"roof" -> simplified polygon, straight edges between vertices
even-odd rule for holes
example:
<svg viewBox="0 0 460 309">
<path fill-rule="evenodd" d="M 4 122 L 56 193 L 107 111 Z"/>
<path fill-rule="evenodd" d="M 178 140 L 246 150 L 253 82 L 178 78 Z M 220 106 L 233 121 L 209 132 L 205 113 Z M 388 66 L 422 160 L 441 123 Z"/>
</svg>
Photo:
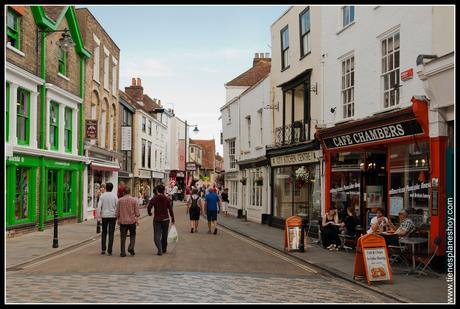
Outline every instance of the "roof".
<svg viewBox="0 0 460 309">
<path fill-rule="evenodd" d="M 238 76 L 229 82 L 224 85 L 226 86 L 244 86 L 251 87 L 265 77 L 270 73 L 271 63 L 271 58 L 259 58 L 257 62 L 250 69 L 243 73 Z"/>
<path fill-rule="evenodd" d="M 205 169 L 214 170 L 215 158 L 215 141 L 214 139 L 210 140 L 192 140 L 191 138 L 191 143 L 199 145 L 202 147 L 202 168 Z"/>
</svg>

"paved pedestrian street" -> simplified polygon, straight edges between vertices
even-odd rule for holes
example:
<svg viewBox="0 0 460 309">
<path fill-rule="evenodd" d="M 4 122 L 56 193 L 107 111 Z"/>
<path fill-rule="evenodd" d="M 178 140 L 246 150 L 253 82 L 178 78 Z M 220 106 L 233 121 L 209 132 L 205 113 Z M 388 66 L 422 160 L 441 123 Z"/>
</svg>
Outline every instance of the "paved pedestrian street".
<svg viewBox="0 0 460 309">
<path fill-rule="evenodd" d="M 331 275 L 270 247 L 221 227 L 216 235 L 207 234 L 206 221 L 201 221 L 198 233 L 190 233 L 184 205 L 174 206 L 179 239 L 178 243 L 169 245 L 167 253 L 157 257 L 153 242 L 152 217 L 141 218 L 136 239 L 135 256 L 120 257 L 119 233 L 116 231 L 112 256 L 100 255 L 100 239 L 70 249 L 44 259 L 10 268 L 6 275 L 6 303 L 13 303 L 351 303 L 380 303 L 393 301 L 368 289 Z"/>
<path fill-rule="evenodd" d="M 307 278 L 300 276 L 285 276 L 262 274 L 169 272 L 153 273 L 149 272 L 134 273 L 84 273 L 41 275 L 8 275 L 7 296 L 7 302 L 32 303 L 52 302 L 67 303 L 214 303 L 311 303 L 387 302 L 384 298 L 365 290 L 354 288 L 348 283 L 324 277 L 312 278 Z"/>
</svg>

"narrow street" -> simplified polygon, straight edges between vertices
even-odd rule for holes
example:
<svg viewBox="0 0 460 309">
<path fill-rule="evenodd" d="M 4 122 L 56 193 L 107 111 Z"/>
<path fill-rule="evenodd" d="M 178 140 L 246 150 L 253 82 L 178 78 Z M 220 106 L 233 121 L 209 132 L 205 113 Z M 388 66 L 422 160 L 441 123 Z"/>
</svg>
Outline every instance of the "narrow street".
<svg viewBox="0 0 460 309">
<path fill-rule="evenodd" d="M 220 228 L 217 235 L 207 234 L 207 225 L 205 220 L 201 220 L 198 233 L 191 233 L 183 204 L 176 204 L 175 210 L 179 239 L 178 243 L 169 246 L 167 254 L 158 257 L 153 244 L 152 217 L 143 217 L 137 231 L 135 256 L 120 257 L 119 232 L 115 233 L 113 256 L 100 255 L 100 239 L 53 257 L 25 266 L 21 270 L 7 272 L 6 302 L 14 302 L 117 303 L 172 303 L 201 303 L 210 302 L 214 303 L 315 302 L 321 303 L 372 302 L 380 303 L 389 301 L 378 294 L 345 281 L 331 277 L 319 270 L 254 241 L 236 234 L 224 228 Z"/>
</svg>

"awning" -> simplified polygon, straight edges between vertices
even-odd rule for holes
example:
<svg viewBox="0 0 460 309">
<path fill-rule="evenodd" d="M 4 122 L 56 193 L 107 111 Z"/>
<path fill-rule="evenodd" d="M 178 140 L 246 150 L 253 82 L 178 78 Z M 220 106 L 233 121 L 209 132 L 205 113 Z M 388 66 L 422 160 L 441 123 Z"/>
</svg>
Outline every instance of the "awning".
<svg viewBox="0 0 460 309">
<path fill-rule="evenodd" d="M 92 170 L 105 171 L 119 171 L 120 169 L 121 168 L 117 165 L 109 164 L 105 164 L 97 162 L 91 162 L 91 164 L 90 166 Z"/>
</svg>

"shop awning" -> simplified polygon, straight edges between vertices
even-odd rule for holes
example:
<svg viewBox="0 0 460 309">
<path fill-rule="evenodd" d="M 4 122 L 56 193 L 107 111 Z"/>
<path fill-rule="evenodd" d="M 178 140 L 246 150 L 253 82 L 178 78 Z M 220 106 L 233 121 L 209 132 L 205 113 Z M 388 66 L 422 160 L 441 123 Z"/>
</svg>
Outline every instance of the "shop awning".
<svg viewBox="0 0 460 309">
<path fill-rule="evenodd" d="M 121 168 L 117 165 L 104 163 L 96 162 L 91 162 L 90 166 L 92 170 L 105 171 L 119 171 L 120 169 Z"/>
<path fill-rule="evenodd" d="M 369 117 L 336 125 L 330 128 L 318 129 L 315 135 L 321 143 L 324 150 L 349 150 L 356 148 L 401 141 L 421 137 L 428 136 L 428 106 L 427 102 L 424 98 L 414 97 L 412 99 L 413 104 L 409 107 L 383 113 L 375 114 Z"/>
</svg>

